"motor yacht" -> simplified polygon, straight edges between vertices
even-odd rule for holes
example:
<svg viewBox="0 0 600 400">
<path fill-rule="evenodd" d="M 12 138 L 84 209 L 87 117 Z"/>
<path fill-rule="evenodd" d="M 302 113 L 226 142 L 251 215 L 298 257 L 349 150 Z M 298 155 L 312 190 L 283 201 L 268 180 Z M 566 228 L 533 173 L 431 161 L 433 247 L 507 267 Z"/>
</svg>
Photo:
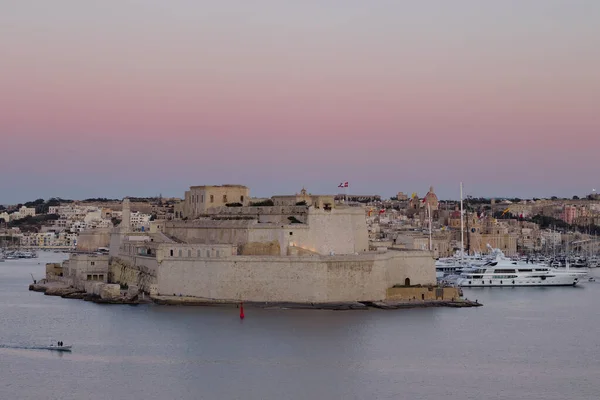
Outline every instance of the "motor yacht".
<svg viewBox="0 0 600 400">
<path fill-rule="evenodd" d="M 464 287 L 504 287 L 527 286 L 574 286 L 582 282 L 587 275 L 587 271 L 580 270 L 575 271 L 568 268 L 561 270 L 554 269 L 545 265 L 507 259 L 499 249 L 495 249 L 495 258 L 482 266 L 463 272 L 456 281 L 457 285 Z"/>
</svg>

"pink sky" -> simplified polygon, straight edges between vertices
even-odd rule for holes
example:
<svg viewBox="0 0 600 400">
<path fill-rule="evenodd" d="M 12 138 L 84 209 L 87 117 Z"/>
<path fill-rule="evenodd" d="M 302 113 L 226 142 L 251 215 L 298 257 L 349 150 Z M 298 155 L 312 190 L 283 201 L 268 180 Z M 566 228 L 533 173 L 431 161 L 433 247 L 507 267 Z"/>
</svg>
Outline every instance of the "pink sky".
<svg viewBox="0 0 600 400">
<path fill-rule="evenodd" d="M 393 194 L 398 191 L 425 192 L 433 184 L 444 198 L 457 198 L 460 180 L 475 196 L 539 196 L 585 194 L 600 185 L 597 162 L 600 145 L 600 23 L 600 3 L 593 1 L 512 1 L 483 3 L 476 1 L 426 1 L 417 5 L 394 1 L 316 1 L 200 2 L 122 1 L 118 7 L 67 0 L 50 2 L 9 0 L 0 15 L 0 129 L 3 145 L 0 204 L 37 198 L 143 195 L 182 195 L 187 186 L 198 184 L 243 183 L 256 195 L 297 192 L 304 184 L 311 192 L 336 193 L 339 181 L 351 181 L 351 192 Z"/>
</svg>

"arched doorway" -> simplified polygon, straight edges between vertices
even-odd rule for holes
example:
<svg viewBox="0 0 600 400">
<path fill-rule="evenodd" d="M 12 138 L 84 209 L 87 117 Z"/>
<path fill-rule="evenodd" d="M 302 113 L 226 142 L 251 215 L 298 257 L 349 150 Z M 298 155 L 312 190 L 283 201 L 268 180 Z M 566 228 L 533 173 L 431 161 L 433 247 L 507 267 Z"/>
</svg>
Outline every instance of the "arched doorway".
<svg viewBox="0 0 600 400">
<path fill-rule="evenodd" d="M 405 281 L 405 286 L 410 286 L 410 278 L 406 278 Z"/>
</svg>

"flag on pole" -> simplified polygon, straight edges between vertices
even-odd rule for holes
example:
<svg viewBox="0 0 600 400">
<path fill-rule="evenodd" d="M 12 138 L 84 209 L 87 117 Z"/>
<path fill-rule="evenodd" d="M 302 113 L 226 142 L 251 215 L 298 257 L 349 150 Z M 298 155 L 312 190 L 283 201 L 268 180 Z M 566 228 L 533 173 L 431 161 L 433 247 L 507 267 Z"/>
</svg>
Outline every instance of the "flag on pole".
<svg viewBox="0 0 600 400">
<path fill-rule="evenodd" d="M 338 187 L 339 188 L 348 188 L 349 186 L 349 182 L 343 182 L 339 184 Z"/>
<path fill-rule="evenodd" d="M 385 210 L 387 209 L 383 208 L 379 210 L 379 214 L 383 214 L 387 211 Z"/>
</svg>

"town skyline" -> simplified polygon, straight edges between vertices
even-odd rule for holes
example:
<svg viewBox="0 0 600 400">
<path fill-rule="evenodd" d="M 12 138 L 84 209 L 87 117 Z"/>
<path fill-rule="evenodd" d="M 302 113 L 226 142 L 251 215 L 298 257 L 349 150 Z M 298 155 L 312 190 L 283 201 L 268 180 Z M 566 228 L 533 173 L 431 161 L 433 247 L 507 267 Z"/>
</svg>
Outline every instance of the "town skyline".
<svg viewBox="0 0 600 400">
<path fill-rule="evenodd" d="M 0 130 L 4 152 L 0 160 L 1 203 L 51 196 L 82 197 L 176 194 L 192 183 L 242 182 L 252 188 L 254 196 L 294 192 L 305 186 L 314 193 L 333 193 L 339 180 L 350 181 L 354 193 L 385 193 L 390 188 L 426 190 L 432 184 L 443 198 L 458 198 L 459 180 L 470 195 L 537 197 L 582 195 L 599 186 L 596 166 L 600 121 L 596 105 L 600 103 L 600 47 L 599 2 L 547 0 L 490 2 L 468 0 L 416 2 L 381 1 L 376 4 L 361 1 L 283 2 L 277 1 L 171 2 L 167 9 L 162 1 L 123 2 L 117 7 L 73 0 L 57 0 L 50 4 L 9 0 L 0 14 L 0 34 L 3 50 L 0 86 L 7 95 L 0 97 Z"/>
<path fill-rule="evenodd" d="M 29 203 L 39 200 L 49 201 L 54 199 L 62 201 L 77 201 L 79 202 L 88 200 L 93 201 L 105 200 L 110 201 L 120 201 L 125 198 L 144 199 L 176 199 L 183 200 L 182 193 L 173 193 L 173 194 L 161 192 L 157 194 L 137 195 L 130 193 L 118 196 L 102 195 L 77 197 L 73 197 L 61 195 L 55 196 L 39 196 L 10 202 L 4 201 L 0 196 L 0 206 L 11 206 Z M 402 193 L 410 198 L 414 192 L 421 198 L 427 194 L 430 188 L 434 188 L 434 192 L 442 202 L 451 202 L 460 200 L 460 196 L 454 197 L 445 197 L 438 192 L 434 186 L 422 186 L 427 189 L 416 191 L 391 191 L 391 194 L 387 195 L 388 190 L 384 194 L 380 193 L 354 192 L 340 188 L 336 191 L 324 192 L 314 192 L 307 189 L 307 192 L 316 195 L 360 195 L 381 196 L 382 201 L 386 201 L 395 198 L 398 193 Z M 598 196 L 598 192 L 594 188 L 587 193 L 575 194 L 563 196 L 558 195 L 544 196 L 536 196 L 528 197 L 516 195 L 506 196 L 500 196 L 474 195 L 465 189 L 463 192 L 463 198 L 466 202 L 468 199 L 523 200 L 551 199 L 564 200 L 584 200 L 591 195 Z M 275 195 L 287 195 L 298 194 L 300 190 L 289 192 L 274 192 L 262 194 L 255 194 L 251 192 L 252 198 L 269 198 Z M 219 186 L 223 184 L 214 184 L 214 186 Z M 248 187 L 252 189 L 249 185 L 243 185 Z"/>
</svg>

